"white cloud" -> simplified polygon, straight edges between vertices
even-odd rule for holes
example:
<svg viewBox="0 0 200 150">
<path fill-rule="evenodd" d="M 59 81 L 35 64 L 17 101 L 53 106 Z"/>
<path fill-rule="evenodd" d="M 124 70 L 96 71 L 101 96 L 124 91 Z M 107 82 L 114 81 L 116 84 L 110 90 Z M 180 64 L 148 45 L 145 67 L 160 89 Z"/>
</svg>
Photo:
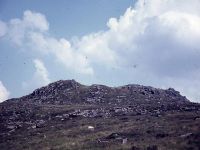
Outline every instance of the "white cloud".
<svg viewBox="0 0 200 150">
<path fill-rule="evenodd" d="M 44 86 L 50 83 L 51 82 L 49 78 L 49 74 L 45 66 L 44 67 L 44 63 L 40 60 L 38 59 L 34 59 L 33 62 L 35 67 L 35 71 L 33 75 L 32 79 L 31 79 L 28 81 L 22 83 L 23 89 L 27 91 L 28 92 L 32 91 L 33 90 L 42 86 Z"/>
<path fill-rule="evenodd" d="M 8 25 L 8 31 L 6 35 L 7 38 L 17 45 L 22 47 L 26 47 L 28 49 L 32 49 L 40 52 L 44 54 L 49 54 L 54 56 L 56 60 L 62 64 L 69 70 L 70 70 L 83 74 L 91 75 L 93 74 L 93 70 L 91 66 L 90 66 L 85 54 L 80 52 L 79 50 L 75 50 L 71 45 L 69 41 L 63 38 L 59 39 L 57 39 L 48 35 L 49 24 L 44 15 L 40 13 L 29 11 L 31 10 L 26 10 L 23 15 L 23 19 L 17 18 L 12 19 L 7 23 Z M 1 21 L 0 24 L 0 34 L 1 36 L 5 35 L 5 28 L 4 30 L 5 23 Z M 99 52 L 100 56 L 101 55 L 103 54 Z"/>
<path fill-rule="evenodd" d="M 40 13 L 33 12 L 29 10 L 25 10 L 27 11 L 24 11 L 23 17 L 22 19 L 16 18 L 10 20 L 7 24 L 9 30 L 7 36 L 11 41 L 20 46 L 20 45 L 24 44 L 27 37 L 30 33 L 31 32 L 44 32 L 48 30 L 49 28 L 49 24 L 44 15 Z"/>
<path fill-rule="evenodd" d="M 0 80 L 0 103 L 8 99 L 8 98 L 10 94 L 9 92 Z"/>
<path fill-rule="evenodd" d="M 4 36 L 6 34 L 7 30 L 7 26 L 4 22 L 0 20 L 0 37 Z"/>
<path fill-rule="evenodd" d="M 40 33 L 31 33 L 30 36 L 31 45 L 35 45 L 34 49 L 35 48 L 37 47 L 38 50 L 42 51 L 42 53 L 45 53 L 53 55 L 56 59 L 56 61 L 57 61 L 64 65 L 67 69 L 75 71 L 79 73 L 85 74 L 89 74 L 89 75 L 93 74 L 93 70 L 89 65 L 89 63 L 87 59 L 86 60 L 86 56 L 78 51 L 74 50 L 71 46 L 70 42 L 63 38 L 59 39 L 58 40 L 52 37 L 46 36 Z"/>
<path fill-rule="evenodd" d="M 200 73 L 200 50 L 199 46 L 200 36 L 200 0 L 194 0 L 187 1 L 183 0 L 138 0 L 134 7 L 129 7 L 123 15 L 118 18 L 110 18 L 107 24 L 108 28 L 106 31 L 100 31 L 96 33 L 91 33 L 72 41 L 63 38 L 58 39 L 48 34 L 48 22 L 42 14 L 29 11 L 25 13 L 23 19 L 15 19 L 10 21 L 8 28 L 10 29 L 8 35 L 12 34 L 16 35 L 14 41 L 18 44 L 25 40 L 28 46 L 44 54 L 53 56 L 53 58 L 65 66 L 67 70 L 78 73 L 89 75 L 96 75 L 99 73 L 103 76 L 105 80 L 110 80 L 111 76 L 116 76 L 116 81 L 121 80 L 132 79 L 129 81 L 160 87 L 167 87 L 171 86 L 176 88 L 196 102 L 200 99 L 200 95 L 198 95 L 197 89 L 200 90 L 200 80 L 198 76 Z M 126 66 L 132 66 L 136 64 L 137 67 L 133 70 Z M 114 73 L 110 68 L 117 69 Z M 105 71 L 107 67 L 109 71 Z M 19 27 L 19 30 L 14 29 Z"/>
<path fill-rule="evenodd" d="M 50 81 L 49 77 L 48 76 L 48 72 L 44 65 L 42 61 L 38 59 L 35 59 L 34 62 L 34 66 L 35 64 L 36 71 L 34 75 L 34 79 L 42 85 L 48 84 Z"/>
</svg>

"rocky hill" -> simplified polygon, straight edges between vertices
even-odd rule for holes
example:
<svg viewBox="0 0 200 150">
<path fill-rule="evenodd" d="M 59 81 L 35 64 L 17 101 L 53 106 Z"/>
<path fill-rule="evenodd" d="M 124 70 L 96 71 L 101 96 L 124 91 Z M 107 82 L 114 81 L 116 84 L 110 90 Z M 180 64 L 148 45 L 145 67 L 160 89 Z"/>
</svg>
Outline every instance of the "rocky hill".
<svg viewBox="0 0 200 150">
<path fill-rule="evenodd" d="M 47 86 L 38 89 L 34 91 L 30 95 L 14 100 L 16 100 L 40 104 L 104 104 L 114 105 L 123 104 L 134 104 L 138 102 L 141 103 L 164 103 L 183 103 L 189 101 L 185 97 L 181 96 L 179 92 L 174 90 L 175 89 L 170 88 L 166 90 L 150 87 L 138 85 L 129 85 L 118 87 L 109 87 L 102 85 L 94 85 L 88 86 L 82 85 L 74 80 L 61 80 L 56 82 L 52 83 Z"/>
<path fill-rule="evenodd" d="M 56 82 L 52 83 L 47 86 L 37 89 L 30 94 L 22 97 L 8 100 L 0 104 L 0 149 L 50 149 L 128 149 L 141 150 L 145 149 L 149 150 L 166 149 L 200 149 L 200 104 L 192 103 L 185 97 L 181 96 L 179 92 L 171 88 L 165 90 L 151 87 L 132 84 L 118 87 L 110 87 L 102 85 L 93 85 L 89 86 L 83 85 L 73 80 L 61 80 Z"/>
</svg>

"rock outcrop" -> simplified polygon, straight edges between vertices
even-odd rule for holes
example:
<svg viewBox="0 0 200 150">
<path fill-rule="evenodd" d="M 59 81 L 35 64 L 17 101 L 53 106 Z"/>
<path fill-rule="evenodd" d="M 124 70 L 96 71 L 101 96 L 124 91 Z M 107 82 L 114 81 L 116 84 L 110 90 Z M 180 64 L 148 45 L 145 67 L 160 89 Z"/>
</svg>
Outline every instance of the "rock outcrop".
<svg viewBox="0 0 200 150">
<path fill-rule="evenodd" d="M 200 105 L 196 103 L 191 102 L 177 91 L 171 88 L 165 90 L 151 87 L 132 84 L 118 87 L 110 87 L 102 85 L 93 85 L 89 86 L 83 85 L 73 80 L 60 80 L 41 88 L 37 89 L 30 94 L 22 97 L 8 100 L 0 104 L 0 147 L 3 149 L 77 149 L 147 149 L 196 149 L 200 148 L 199 140 L 200 126 Z M 55 137 L 55 141 L 51 140 Z"/>
<path fill-rule="evenodd" d="M 165 90 L 161 89 L 157 89 L 149 86 L 133 85 L 135 84 L 118 87 L 110 87 L 102 85 L 93 85 L 89 86 L 83 85 L 79 83 L 74 80 L 61 80 L 50 84 L 44 87 L 37 89 L 30 94 L 26 96 L 13 100 L 17 101 L 21 101 L 42 104 L 91 104 L 95 103 L 102 104 L 121 104 L 126 103 L 124 104 L 147 103 L 183 103 L 188 101 L 185 97 L 180 95 L 180 93 L 172 88 Z"/>
</svg>

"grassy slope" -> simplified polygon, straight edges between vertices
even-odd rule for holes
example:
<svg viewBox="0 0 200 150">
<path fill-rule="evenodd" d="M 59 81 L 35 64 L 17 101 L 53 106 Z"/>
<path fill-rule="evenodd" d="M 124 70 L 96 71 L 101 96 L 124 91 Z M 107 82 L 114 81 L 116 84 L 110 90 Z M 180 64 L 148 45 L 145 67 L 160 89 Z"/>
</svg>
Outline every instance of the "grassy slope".
<svg viewBox="0 0 200 150">
<path fill-rule="evenodd" d="M 44 116 L 43 118 L 45 122 L 44 126 L 39 128 L 29 128 L 25 126 L 18 128 L 14 131 L 2 136 L 0 134 L 0 149 L 18 150 L 27 149 L 75 149 L 73 150 L 82 149 L 129 149 L 134 148 L 147 149 L 148 146 L 156 145 L 160 149 L 164 150 L 183 149 L 200 149 L 200 119 L 198 118 L 200 115 L 200 110 L 190 111 L 178 111 L 174 110 L 163 112 L 160 116 L 156 116 L 148 114 L 143 114 L 145 115 L 131 113 L 114 115 L 108 118 L 104 117 L 87 118 L 81 117 L 82 116 L 64 120 L 56 119 L 45 119 L 45 117 L 50 115 L 48 112 L 52 112 L 51 116 L 68 112 L 77 109 L 82 109 L 95 108 L 99 106 L 90 106 L 78 105 L 74 106 L 64 105 L 47 105 L 43 106 L 36 106 L 35 111 L 36 115 L 35 119 L 41 119 L 40 116 Z M 114 138 L 108 138 L 112 133 L 116 133 L 120 134 L 119 138 L 121 137 L 129 139 L 126 144 L 122 144 L 122 139 Z M 88 129 L 88 125 L 94 126 L 94 132 Z M 187 136 L 180 136 L 188 133 L 192 133 Z"/>
</svg>

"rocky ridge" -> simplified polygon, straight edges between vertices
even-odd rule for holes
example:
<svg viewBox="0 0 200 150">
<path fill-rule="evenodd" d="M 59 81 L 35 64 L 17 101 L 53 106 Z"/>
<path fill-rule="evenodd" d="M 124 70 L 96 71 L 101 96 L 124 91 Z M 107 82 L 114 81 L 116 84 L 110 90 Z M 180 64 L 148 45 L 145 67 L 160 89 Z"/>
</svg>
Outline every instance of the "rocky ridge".
<svg viewBox="0 0 200 150">
<path fill-rule="evenodd" d="M 161 89 L 157 89 L 149 86 L 133 85 L 135 84 L 116 87 L 110 87 L 102 85 L 93 85 L 89 86 L 83 85 L 79 83 L 74 80 L 60 80 L 38 89 L 34 91 L 29 95 L 14 100 L 26 101 L 33 102 L 31 103 L 46 104 L 93 104 L 91 103 L 106 104 L 133 104 L 137 102 L 142 103 L 154 102 L 161 103 L 174 103 L 172 102 L 179 103 L 183 103 L 188 101 L 185 97 L 180 95 L 180 93 L 172 88 L 165 90 Z"/>
<path fill-rule="evenodd" d="M 200 105 L 196 103 L 192 103 L 185 97 L 180 95 L 180 93 L 172 88 L 166 89 L 159 89 L 148 86 L 135 85 L 133 84 L 117 87 L 110 87 L 102 85 L 93 85 L 89 86 L 83 85 L 73 80 L 60 80 L 41 88 L 37 89 L 30 94 L 22 97 L 8 100 L 0 104 L 0 146 L 4 149 L 39 149 L 37 148 L 47 149 L 49 144 L 49 149 L 63 149 L 89 149 L 93 148 L 105 149 L 109 147 L 123 149 L 160 149 L 169 149 L 171 145 L 164 145 L 171 142 L 173 149 L 193 148 L 197 150 L 200 146 L 197 141 L 200 139 Z M 56 136 L 59 140 L 57 144 L 51 141 L 51 136 Z M 39 146 L 36 141 L 42 142 Z M 153 142 L 158 144 L 153 145 L 151 143 Z M 178 144 L 173 144 L 174 140 Z M 63 146 L 63 142 L 68 144 Z M 29 144 L 33 141 L 32 145 Z M 76 142 L 70 142 L 71 140 Z"/>
</svg>

